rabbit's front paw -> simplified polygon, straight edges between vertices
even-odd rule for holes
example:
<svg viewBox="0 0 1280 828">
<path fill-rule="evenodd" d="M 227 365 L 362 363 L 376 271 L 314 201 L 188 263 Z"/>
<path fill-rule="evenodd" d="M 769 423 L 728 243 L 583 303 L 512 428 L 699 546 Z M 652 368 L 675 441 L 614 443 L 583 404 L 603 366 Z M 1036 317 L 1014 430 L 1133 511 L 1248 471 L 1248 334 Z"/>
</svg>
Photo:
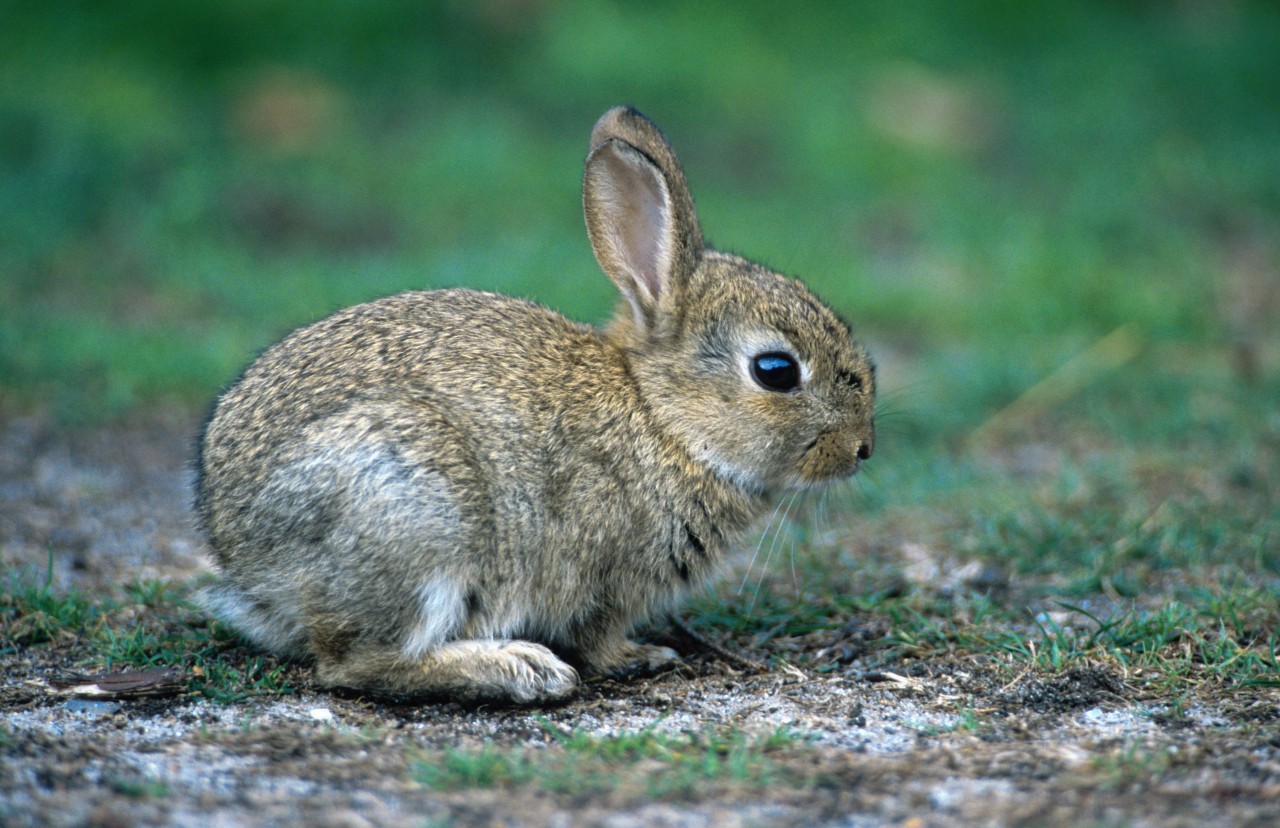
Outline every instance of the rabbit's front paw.
<svg viewBox="0 0 1280 828">
<path fill-rule="evenodd" d="M 496 653 L 504 656 L 494 664 L 506 674 L 504 683 L 515 701 L 522 703 L 535 703 L 561 700 L 570 695 L 576 687 L 579 679 L 577 671 L 557 657 L 552 651 L 541 645 L 530 642 L 516 640 L 502 645 Z"/>
<path fill-rule="evenodd" d="M 578 685 L 578 673 L 544 646 L 526 641 L 462 640 L 452 642 L 428 654 L 423 659 L 420 666 L 426 684 L 440 693 L 461 700 L 480 702 L 503 702 L 519 704 L 539 704 L 559 701 L 569 696 Z"/>
</svg>

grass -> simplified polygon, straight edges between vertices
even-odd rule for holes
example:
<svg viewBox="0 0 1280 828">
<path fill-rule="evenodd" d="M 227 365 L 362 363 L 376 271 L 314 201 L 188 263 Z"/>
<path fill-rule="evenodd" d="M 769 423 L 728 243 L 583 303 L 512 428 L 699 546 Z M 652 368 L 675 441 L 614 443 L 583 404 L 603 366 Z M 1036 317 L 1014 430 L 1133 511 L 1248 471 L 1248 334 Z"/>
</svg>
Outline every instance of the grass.
<svg viewBox="0 0 1280 828">
<path fill-rule="evenodd" d="M 1105 664 L 1154 693 L 1244 691 L 1280 682 L 1276 646 L 1280 639 L 1280 588 L 1274 544 L 1280 538 L 1274 505 L 1267 499 L 1280 481 L 1274 460 L 1255 460 L 1244 488 L 1236 485 L 1237 469 L 1186 462 L 1183 447 L 1132 449 L 1079 461 L 1070 447 L 1039 448 L 1043 470 L 1011 470 L 1009 460 L 965 460 L 950 469 L 963 485 L 921 485 L 892 507 L 878 502 L 878 493 L 855 492 L 852 503 L 797 509 L 793 524 L 777 521 L 759 542 L 759 559 L 773 559 L 698 596 L 685 615 L 703 633 L 730 635 L 744 646 L 768 653 L 800 642 L 800 652 L 786 657 L 827 672 L 845 669 L 840 663 L 810 661 L 807 653 L 839 645 L 860 629 L 876 631 L 858 662 L 865 671 L 919 659 L 992 657 L 1014 675 L 1030 666 L 1054 675 L 1081 665 Z M 1072 436 L 1092 434 L 1083 416 L 1062 417 Z M 948 577 L 967 566 L 965 579 Z"/>
<path fill-rule="evenodd" d="M 0 656 L 25 651 L 45 654 L 52 663 L 65 667 L 69 661 L 84 669 L 105 671 L 173 666 L 185 671 L 187 692 L 225 704 L 239 703 L 254 697 L 294 693 L 287 667 L 274 658 L 248 652 L 231 631 L 204 616 L 187 599 L 191 587 L 157 580 L 135 582 L 124 587 L 124 600 L 102 596 L 92 596 L 73 590 L 57 592 L 51 588 L 52 567 L 42 575 L 19 571 L 9 573 L 8 584 L 0 593 Z"/>
<path fill-rule="evenodd" d="M 733 634 L 768 653 L 778 643 L 806 639 L 838 645 L 852 620 L 868 629 L 883 628 L 888 632 L 870 642 L 861 668 L 871 671 L 912 662 L 952 658 L 995 657 L 1011 676 L 1029 667 L 1054 676 L 1077 666 L 1104 664 L 1160 693 L 1193 687 L 1242 689 L 1280 686 L 1280 663 L 1275 655 L 1280 639 L 1280 610 L 1274 594 L 1232 592 L 1204 594 L 1197 603 L 1170 602 L 1151 610 L 1135 604 L 1120 604 L 1101 614 L 1063 602 L 1051 604 L 1052 610 L 1032 615 L 1027 605 L 997 603 L 986 597 L 970 595 L 942 599 L 927 595 L 887 599 L 825 600 L 813 594 L 796 603 L 772 603 L 763 614 L 739 625 L 716 623 L 725 617 L 696 605 L 689 614 L 699 627 Z M 1230 623 L 1213 609 L 1222 600 L 1255 602 L 1248 624 Z M 814 660 L 810 651 L 786 655 L 800 665 L 826 673 L 843 669 L 839 663 Z M 772 613 L 789 621 L 764 627 Z"/>
<path fill-rule="evenodd" d="M 1268 69 L 1280 36 L 1273 6 L 1240 2 L 1208 23 L 1189 12 L 1082 2 L 1051 10 L 976 3 L 938 9 L 823 7 L 781 24 L 768 4 L 718 3 L 695 11 L 663 7 L 606 10 L 586 1 L 531 7 L 428 5 L 383 0 L 344 8 L 354 27 L 324 31 L 304 4 L 270 11 L 219 1 L 177 14 L 161 3 L 136 3 L 127 14 L 84 6 L 52 13 L 39 6 L 10 10 L 0 36 L 0 274 L 0 374 L 9 395 L 54 406 L 70 422 L 118 416 L 165 397 L 201 404 L 273 337 L 342 305 L 407 288 L 460 284 L 530 295 L 581 319 L 601 319 L 613 300 L 584 243 L 577 189 L 587 131 L 608 104 L 629 100 L 659 118 L 681 148 L 712 239 L 805 276 L 872 339 L 920 353 L 911 371 L 927 385 L 924 427 L 934 441 L 984 416 L 1088 345 L 1124 325 L 1141 341 L 1209 358 L 1236 344 L 1273 366 L 1275 342 L 1264 324 L 1276 300 L 1260 282 L 1274 265 L 1280 162 L 1274 149 L 1280 83 Z M 713 19 L 718 37 L 699 42 Z"/>
<path fill-rule="evenodd" d="M 566 733 L 550 724 L 544 725 L 555 749 L 487 745 L 479 749 L 449 749 L 425 753 L 412 763 L 411 776 L 420 784 L 439 790 L 532 786 L 551 791 L 580 795 L 625 790 L 650 798 L 681 799 L 706 796 L 709 786 L 717 785 L 743 789 L 772 784 L 802 785 L 813 782 L 795 777 L 775 760 L 799 749 L 803 740 L 784 728 L 761 735 L 750 735 L 736 728 L 703 730 L 672 735 L 650 728 L 601 738 L 578 731 Z"/>
<path fill-rule="evenodd" d="M 168 796 L 170 792 L 169 788 L 165 783 L 154 780 L 140 779 L 128 779 L 119 778 L 107 780 L 107 786 L 115 792 L 134 799 L 162 799 Z"/>
<path fill-rule="evenodd" d="M 1101 786 L 1109 790 L 1122 790 L 1149 785 L 1152 778 L 1165 774 L 1176 762 L 1176 751 L 1168 746 L 1152 747 L 1133 741 L 1107 754 L 1093 758 L 1091 768 Z"/>
<path fill-rule="evenodd" d="M 943 736 L 950 734 L 975 734 L 981 732 L 983 725 L 981 718 L 977 710 L 971 704 L 960 709 L 952 723 L 943 725 L 933 724 L 921 724 L 907 723 L 910 727 L 922 736 L 929 738 Z"/>
<path fill-rule="evenodd" d="M 14 652 L 17 648 L 57 641 L 85 629 L 96 629 L 101 618 L 102 607 L 96 605 L 89 597 L 79 593 L 57 594 L 51 589 L 53 565 L 51 548 L 47 568 L 42 578 L 23 578 L 20 573 L 11 571 L 8 575 L 7 589 L 0 593 L 0 623 L 3 634 L 0 638 L 0 653 Z"/>
</svg>

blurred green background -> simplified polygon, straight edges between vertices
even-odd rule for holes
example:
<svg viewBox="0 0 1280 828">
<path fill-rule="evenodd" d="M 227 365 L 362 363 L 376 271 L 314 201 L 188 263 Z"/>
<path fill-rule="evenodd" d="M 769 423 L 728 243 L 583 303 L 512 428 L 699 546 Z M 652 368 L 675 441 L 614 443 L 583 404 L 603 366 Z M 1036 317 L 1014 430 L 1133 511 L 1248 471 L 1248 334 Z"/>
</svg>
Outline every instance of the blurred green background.
<svg viewBox="0 0 1280 828">
<path fill-rule="evenodd" d="M 1022 426 L 1052 430 L 1057 416 L 1130 444 L 1198 441 L 1237 456 L 1272 446 L 1280 425 L 1280 11 L 1274 3 L 1186 2 L 626 3 L 520 0 L 462 2 L 217 0 L 195 3 L 6 3 L 0 11 L 0 380 L 9 403 L 47 407 L 68 424 L 129 415 L 164 402 L 200 408 L 261 348 L 292 328 L 348 304 L 400 290 L 458 284 L 528 295 L 585 321 L 607 316 L 613 293 L 592 259 L 581 221 L 579 183 L 590 125 L 610 104 L 631 103 L 661 123 L 681 154 L 710 239 L 805 279 L 853 322 L 883 363 L 886 438 L 905 446 L 959 445 L 1013 402 Z"/>
</svg>

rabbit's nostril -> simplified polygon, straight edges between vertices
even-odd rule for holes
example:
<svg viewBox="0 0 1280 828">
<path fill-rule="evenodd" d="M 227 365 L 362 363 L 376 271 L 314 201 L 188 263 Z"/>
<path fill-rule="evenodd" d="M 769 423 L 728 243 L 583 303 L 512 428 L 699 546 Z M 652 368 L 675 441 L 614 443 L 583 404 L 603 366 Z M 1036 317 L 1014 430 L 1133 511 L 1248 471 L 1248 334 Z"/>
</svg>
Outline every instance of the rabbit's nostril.
<svg viewBox="0 0 1280 828">
<path fill-rule="evenodd" d="M 862 442 L 857 449 L 857 457 L 862 460 L 868 459 L 872 453 L 872 445 L 868 442 Z"/>
</svg>

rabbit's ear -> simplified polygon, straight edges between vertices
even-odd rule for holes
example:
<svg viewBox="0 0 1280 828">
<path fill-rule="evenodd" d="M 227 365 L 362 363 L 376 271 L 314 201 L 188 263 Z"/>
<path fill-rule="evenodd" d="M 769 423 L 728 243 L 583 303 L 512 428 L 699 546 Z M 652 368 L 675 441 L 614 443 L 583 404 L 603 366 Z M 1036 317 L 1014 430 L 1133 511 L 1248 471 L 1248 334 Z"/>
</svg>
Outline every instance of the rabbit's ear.
<svg viewBox="0 0 1280 828">
<path fill-rule="evenodd" d="M 584 182 L 584 209 L 589 236 L 598 262 L 631 305 L 638 325 L 649 331 L 677 306 L 685 282 L 695 266 L 702 247 L 702 237 L 684 176 L 668 143 L 654 124 L 634 110 L 617 107 L 604 115 L 593 130 L 593 149 L 587 160 Z"/>
</svg>

